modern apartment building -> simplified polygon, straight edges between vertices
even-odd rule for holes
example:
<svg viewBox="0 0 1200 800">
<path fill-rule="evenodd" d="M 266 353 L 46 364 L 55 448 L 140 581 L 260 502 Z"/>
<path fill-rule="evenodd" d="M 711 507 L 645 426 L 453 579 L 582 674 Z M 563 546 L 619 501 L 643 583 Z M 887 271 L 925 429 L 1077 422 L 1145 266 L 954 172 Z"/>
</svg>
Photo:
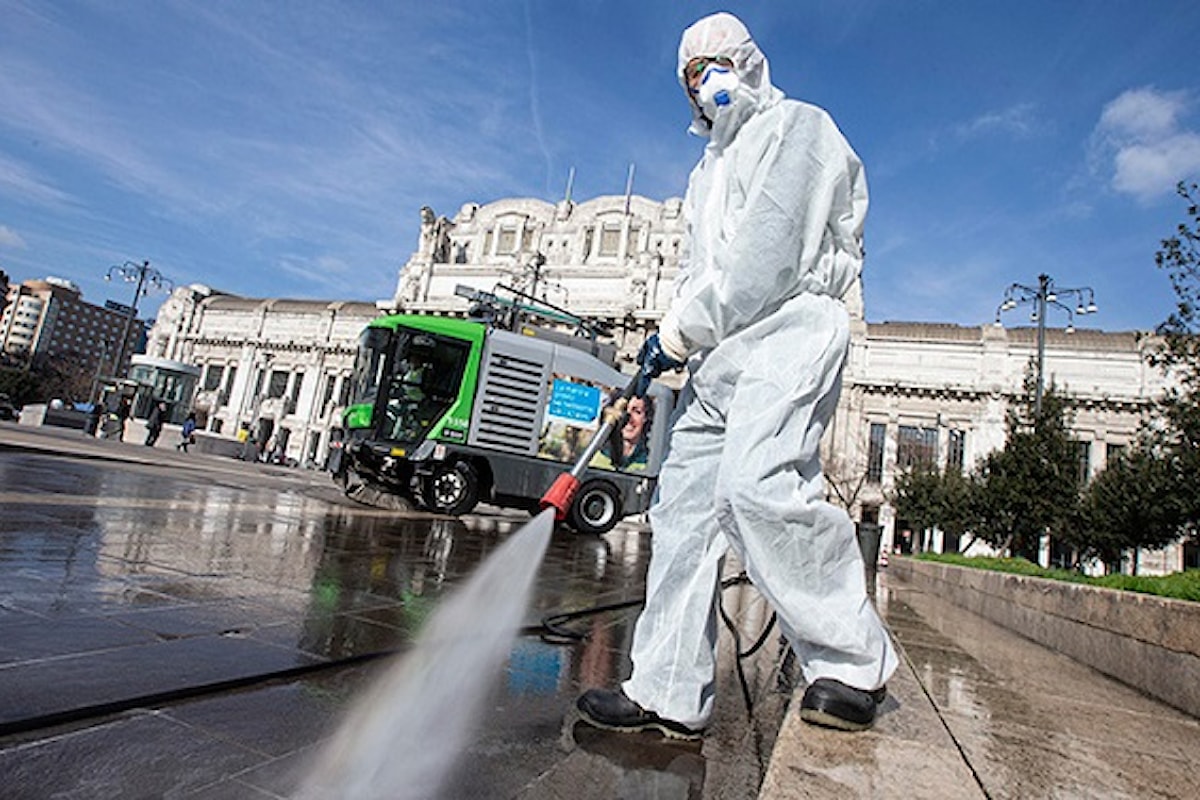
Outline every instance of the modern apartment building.
<svg viewBox="0 0 1200 800">
<path fill-rule="evenodd" d="M 0 316 L 0 350 L 6 363 L 27 364 L 51 357 L 75 358 L 80 367 L 114 375 L 119 368 L 114 362 L 119 352 L 124 352 L 124 366 L 128 365 L 130 356 L 139 349 L 144 335 L 144 324 L 136 320 L 129 324 L 129 308 L 114 303 L 98 306 L 84 301 L 80 290 L 74 283 L 60 278 L 49 277 L 10 285 L 7 294 L 7 302 Z M 125 348 L 119 347 L 122 335 L 126 336 Z"/>
</svg>

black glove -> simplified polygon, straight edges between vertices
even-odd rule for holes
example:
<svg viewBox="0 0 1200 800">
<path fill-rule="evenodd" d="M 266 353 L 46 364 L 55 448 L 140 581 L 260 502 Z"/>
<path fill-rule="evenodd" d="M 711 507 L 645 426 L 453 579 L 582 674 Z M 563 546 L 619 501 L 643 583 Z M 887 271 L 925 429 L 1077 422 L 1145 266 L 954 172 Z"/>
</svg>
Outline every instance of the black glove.
<svg viewBox="0 0 1200 800">
<path fill-rule="evenodd" d="M 638 382 L 634 396 L 643 397 L 648 389 L 652 380 L 668 369 L 677 370 L 684 366 L 683 362 L 674 359 L 663 350 L 657 332 L 648 337 L 642 346 L 637 358 L 637 363 L 642 366 L 638 376 Z"/>
</svg>

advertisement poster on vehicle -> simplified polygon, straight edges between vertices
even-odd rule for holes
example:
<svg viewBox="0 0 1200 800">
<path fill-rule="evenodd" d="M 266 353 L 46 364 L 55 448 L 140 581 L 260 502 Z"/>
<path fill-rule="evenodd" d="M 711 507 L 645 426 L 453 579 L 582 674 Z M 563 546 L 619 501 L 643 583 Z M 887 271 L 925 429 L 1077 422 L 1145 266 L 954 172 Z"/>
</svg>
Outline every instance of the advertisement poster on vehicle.
<svg viewBox="0 0 1200 800">
<path fill-rule="evenodd" d="M 620 389 L 555 373 L 551 379 L 549 398 L 537 456 L 572 463 L 582 452 L 602 422 L 602 412 L 620 393 Z M 648 396 L 630 400 L 626 419 L 617 437 L 610 437 L 592 459 L 590 467 L 631 471 L 644 470 L 649 460 L 649 439 L 653 418 L 653 399 Z"/>
<path fill-rule="evenodd" d="M 542 433 L 540 438 L 538 456 L 564 462 L 574 461 L 586 446 L 591 437 L 600 426 L 604 399 L 609 392 L 609 388 L 561 374 L 552 374 Z"/>
</svg>

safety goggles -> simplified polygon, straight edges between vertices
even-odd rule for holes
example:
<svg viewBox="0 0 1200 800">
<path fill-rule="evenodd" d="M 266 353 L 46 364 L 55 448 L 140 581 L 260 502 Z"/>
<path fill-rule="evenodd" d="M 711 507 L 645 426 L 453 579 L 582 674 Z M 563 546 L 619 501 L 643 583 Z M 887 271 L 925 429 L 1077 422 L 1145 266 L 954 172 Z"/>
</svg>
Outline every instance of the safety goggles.
<svg viewBox="0 0 1200 800">
<path fill-rule="evenodd" d="M 698 83 L 709 66 L 713 64 L 732 69 L 734 65 L 733 61 L 729 57 L 721 56 L 712 57 L 701 56 L 690 59 L 686 64 L 684 70 L 684 77 L 689 86 Z"/>
</svg>

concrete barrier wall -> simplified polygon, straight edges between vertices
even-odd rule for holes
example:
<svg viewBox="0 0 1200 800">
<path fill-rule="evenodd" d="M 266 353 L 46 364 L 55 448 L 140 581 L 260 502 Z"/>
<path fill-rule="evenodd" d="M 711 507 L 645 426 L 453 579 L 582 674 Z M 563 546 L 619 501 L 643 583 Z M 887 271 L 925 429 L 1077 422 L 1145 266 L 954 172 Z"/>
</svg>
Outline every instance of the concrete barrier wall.
<svg viewBox="0 0 1200 800">
<path fill-rule="evenodd" d="M 50 409 L 46 404 L 27 405 L 22 409 L 19 424 L 27 426 L 38 426 L 43 425 L 84 430 L 87 420 L 87 414 L 72 410 L 62 410 Z M 243 444 L 235 439 L 197 430 L 195 444 L 190 448 L 190 452 L 201 453 L 238 458 L 242 457 L 244 449 Z M 147 431 L 145 419 L 130 419 L 125 422 L 123 441 L 140 444 L 145 441 Z M 166 424 L 163 429 L 155 447 L 175 447 L 181 440 L 181 424 Z"/>
<path fill-rule="evenodd" d="M 36 426 L 45 425 L 83 430 L 87 422 L 87 414 L 67 408 L 59 409 L 54 409 L 44 404 L 30 404 L 23 407 L 20 414 L 19 424 Z"/>
<path fill-rule="evenodd" d="M 1200 717 L 1200 603 L 1174 600 L 1137 593 L 895 557 L 888 567 L 889 576 L 959 606 L 1134 687 L 1182 711 Z"/>
</svg>

